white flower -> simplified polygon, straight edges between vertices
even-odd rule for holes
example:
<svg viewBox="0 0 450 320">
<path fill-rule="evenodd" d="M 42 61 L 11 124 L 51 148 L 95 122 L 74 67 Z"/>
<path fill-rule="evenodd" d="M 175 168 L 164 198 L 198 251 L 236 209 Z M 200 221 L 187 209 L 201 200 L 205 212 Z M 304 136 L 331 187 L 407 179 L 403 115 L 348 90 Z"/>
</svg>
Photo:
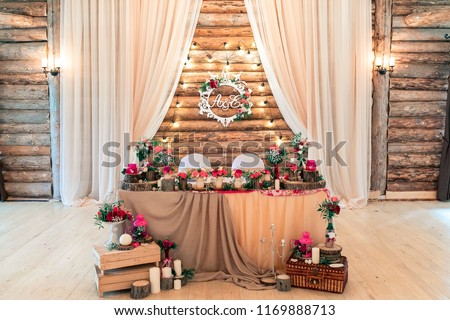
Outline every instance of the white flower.
<svg viewBox="0 0 450 320">
<path fill-rule="evenodd" d="M 148 172 L 148 168 L 146 167 L 144 168 L 143 169 L 144 174 L 145 173 Z"/>
<path fill-rule="evenodd" d="M 335 238 L 335 233 L 333 232 L 329 232 L 328 235 L 328 237 L 332 239 Z"/>
</svg>

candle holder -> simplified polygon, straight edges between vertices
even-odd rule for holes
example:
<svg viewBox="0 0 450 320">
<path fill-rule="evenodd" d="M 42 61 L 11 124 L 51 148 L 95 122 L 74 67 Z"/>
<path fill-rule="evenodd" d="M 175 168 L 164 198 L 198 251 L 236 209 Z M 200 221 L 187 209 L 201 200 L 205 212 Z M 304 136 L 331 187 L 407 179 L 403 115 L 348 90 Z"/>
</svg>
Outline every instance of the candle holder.
<svg viewBox="0 0 450 320">
<path fill-rule="evenodd" d="M 276 254 L 277 258 L 281 260 L 281 264 L 284 265 L 284 250 L 286 246 L 286 242 L 282 238 L 280 246 L 275 243 L 274 231 L 275 233 L 275 225 L 271 223 L 269 230 L 271 230 L 271 239 L 270 246 L 269 250 L 265 250 L 263 246 L 263 252 L 266 253 L 270 250 L 271 260 L 271 272 L 273 276 L 274 277 L 266 278 L 262 279 L 263 282 L 269 284 L 275 284 L 276 282 L 276 278 L 277 274 L 275 271 L 275 256 Z M 264 237 L 260 240 L 264 247 L 266 242 L 266 241 L 265 237 Z M 279 247 L 281 247 L 281 252 L 280 254 Z"/>
</svg>

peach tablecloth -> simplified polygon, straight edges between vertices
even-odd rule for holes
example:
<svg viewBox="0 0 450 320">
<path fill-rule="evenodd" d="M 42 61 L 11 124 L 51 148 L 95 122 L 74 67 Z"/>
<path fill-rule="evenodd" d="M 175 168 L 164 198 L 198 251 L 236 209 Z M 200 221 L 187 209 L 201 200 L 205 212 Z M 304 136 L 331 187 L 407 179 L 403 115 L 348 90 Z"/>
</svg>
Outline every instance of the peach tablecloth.
<svg viewBox="0 0 450 320">
<path fill-rule="evenodd" d="M 302 232 L 309 231 L 315 244 L 324 242 L 325 236 L 326 223 L 317 210 L 318 206 L 327 196 L 327 190 L 317 192 L 311 192 L 305 195 L 279 196 L 268 196 L 259 192 L 245 193 L 236 193 L 224 194 L 229 204 L 235 231 L 238 242 L 243 249 L 261 269 L 271 268 L 271 223 L 275 228 L 274 236 L 276 245 L 275 264 L 278 268 L 283 268 L 280 257 L 283 253 L 280 240 L 285 239 L 286 245 L 283 259 L 284 263 L 290 255 L 290 240 L 299 238 Z M 260 242 L 264 236 L 266 243 Z"/>
</svg>

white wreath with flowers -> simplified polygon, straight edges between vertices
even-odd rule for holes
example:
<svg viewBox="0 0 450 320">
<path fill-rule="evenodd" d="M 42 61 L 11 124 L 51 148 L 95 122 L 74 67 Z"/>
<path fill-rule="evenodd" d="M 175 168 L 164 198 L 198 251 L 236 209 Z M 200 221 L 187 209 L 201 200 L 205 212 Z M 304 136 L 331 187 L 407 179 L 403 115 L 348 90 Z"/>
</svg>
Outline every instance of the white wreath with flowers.
<svg viewBox="0 0 450 320">
<path fill-rule="evenodd" d="M 249 117 L 252 113 L 251 109 L 253 105 L 250 99 L 252 91 L 247 85 L 246 82 L 240 79 L 241 73 L 234 75 L 233 79 L 229 78 L 228 72 L 225 69 L 222 73 L 222 77 L 218 78 L 219 76 L 210 74 L 210 80 L 204 82 L 199 90 L 200 96 L 200 101 L 198 105 L 200 109 L 199 113 L 202 114 L 206 113 L 207 117 L 215 119 L 226 127 L 232 122 L 242 120 Z M 240 94 L 236 95 L 231 95 L 227 98 L 223 99 L 221 94 L 218 93 L 211 106 L 209 102 L 210 97 L 214 90 L 223 86 L 228 86 L 234 88 Z M 236 109 L 236 113 L 229 117 L 223 117 L 216 114 L 213 110 L 215 107 L 223 110 Z"/>
</svg>

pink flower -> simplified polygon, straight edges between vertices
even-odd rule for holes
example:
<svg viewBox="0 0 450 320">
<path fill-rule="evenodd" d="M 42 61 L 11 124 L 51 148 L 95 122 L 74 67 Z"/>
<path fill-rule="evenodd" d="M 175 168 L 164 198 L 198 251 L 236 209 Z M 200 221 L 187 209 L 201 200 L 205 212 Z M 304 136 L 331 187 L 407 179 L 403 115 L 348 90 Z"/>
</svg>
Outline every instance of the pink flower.
<svg viewBox="0 0 450 320">
<path fill-rule="evenodd" d="M 179 172 L 178 174 L 178 178 L 179 177 L 183 179 L 186 179 L 187 178 L 187 174 L 184 172 Z"/>
<path fill-rule="evenodd" d="M 280 148 L 277 146 L 272 146 L 271 145 L 270 150 L 277 150 Z"/>
<path fill-rule="evenodd" d="M 208 177 L 208 173 L 206 171 L 202 170 L 199 175 L 201 178 L 207 178 Z"/>
<path fill-rule="evenodd" d="M 234 172 L 235 179 L 236 178 L 240 178 L 243 174 L 242 170 L 238 169 Z"/>
<path fill-rule="evenodd" d="M 154 153 L 158 153 L 162 151 L 163 149 L 163 147 L 161 146 L 156 146 L 154 149 Z"/>
<path fill-rule="evenodd" d="M 243 113 L 243 109 L 241 108 L 240 107 L 237 111 L 239 115 L 240 114 Z"/>
<path fill-rule="evenodd" d="M 265 169 L 261 172 L 264 174 L 271 174 L 270 170 L 266 169 Z"/>
<path fill-rule="evenodd" d="M 172 172 L 171 168 L 169 167 L 171 166 L 165 166 L 163 170 L 163 173 L 166 174 L 171 174 Z"/>
<path fill-rule="evenodd" d="M 199 174 L 200 173 L 196 170 L 195 169 L 192 173 L 192 177 L 195 178 L 197 178 Z"/>
<path fill-rule="evenodd" d="M 167 153 L 170 154 L 172 154 L 172 150 L 170 149 L 168 149 Z"/>
<path fill-rule="evenodd" d="M 336 202 L 340 201 L 339 200 L 337 197 L 333 196 L 331 199 L 331 201 Z"/>
<path fill-rule="evenodd" d="M 250 97 L 251 93 L 247 91 L 246 93 L 245 91 L 245 96 Z"/>
<path fill-rule="evenodd" d="M 243 104 L 247 103 L 247 100 L 243 98 L 239 100 L 241 104 L 242 103 Z"/>
</svg>

